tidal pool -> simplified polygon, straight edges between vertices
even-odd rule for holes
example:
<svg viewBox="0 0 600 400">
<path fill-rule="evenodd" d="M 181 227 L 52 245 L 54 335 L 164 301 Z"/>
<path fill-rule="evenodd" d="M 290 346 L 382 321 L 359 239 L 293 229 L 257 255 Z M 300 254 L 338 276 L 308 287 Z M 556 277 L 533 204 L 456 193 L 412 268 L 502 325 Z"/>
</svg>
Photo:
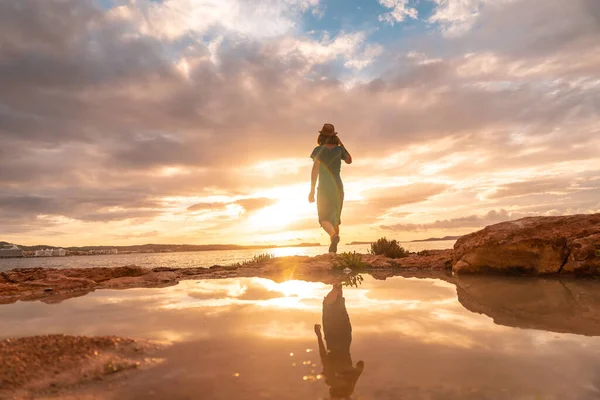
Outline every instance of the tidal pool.
<svg viewBox="0 0 600 400">
<path fill-rule="evenodd" d="M 0 338 L 56 333 L 76 335 L 112 335 L 165 341 L 172 344 L 159 355 L 165 361 L 149 370 L 137 372 L 119 386 L 94 386 L 94 398 L 121 399 L 304 399 L 349 398 L 360 399 L 600 399 L 600 335 L 600 286 L 598 281 L 567 281 L 519 278 L 473 277 L 440 279 L 390 278 L 384 281 L 365 276 L 359 287 L 343 287 L 326 306 L 323 319 L 323 301 L 333 287 L 322 283 L 295 281 L 279 283 L 260 278 L 184 281 L 173 287 L 152 289 L 102 290 L 54 304 L 23 302 L 0 306 Z M 315 324 L 324 325 L 323 347 L 330 354 L 321 358 Z"/>
</svg>

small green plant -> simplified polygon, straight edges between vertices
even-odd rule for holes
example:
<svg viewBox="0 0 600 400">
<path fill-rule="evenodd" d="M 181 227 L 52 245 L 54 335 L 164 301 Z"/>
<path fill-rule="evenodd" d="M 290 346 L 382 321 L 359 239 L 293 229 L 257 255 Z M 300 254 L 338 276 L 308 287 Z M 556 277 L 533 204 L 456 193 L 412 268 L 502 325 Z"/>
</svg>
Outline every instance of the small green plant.
<svg viewBox="0 0 600 400">
<path fill-rule="evenodd" d="M 359 274 L 355 274 L 357 275 L 352 275 L 347 277 L 341 284 L 345 287 L 357 287 L 362 284 L 363 280 L 364 280 L 362 276 Z"/>
<path fill-rule="evenodd" d="M 371 244 L 371 248 L 370 253 L 374 255 L 383 255 L 389 258 L 400 258 L 407 257 L 410 253 L 400 246 L 396 240 L 389 240 L 384 237 L 379 239 L 375 242 Z"/>
<path fill-rule="evenodd" d="M 243 262 L 243 265 L 256 264 L 268 261 L 275 258 L 276 257 L 272 254 L 267 253 L 263 253 L 258 255 L 254 255 L 252 259 Z"/>
<path fill-rule="evenodd" d="M 362 260 L 362 254 L 355 252 L 345 252 L 337 255 L 333 263 L 333 269 L 341 271 L 347 268 L 354 272 L 363 270 L 370 265 Z"/>
</svg>

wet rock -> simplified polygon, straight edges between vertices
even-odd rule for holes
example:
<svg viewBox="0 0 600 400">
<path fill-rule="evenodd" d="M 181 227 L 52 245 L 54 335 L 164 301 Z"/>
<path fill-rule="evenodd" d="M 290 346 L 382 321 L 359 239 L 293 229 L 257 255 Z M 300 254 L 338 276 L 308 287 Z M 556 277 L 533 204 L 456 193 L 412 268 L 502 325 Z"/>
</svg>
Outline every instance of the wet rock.
<svg viewBox="0 0 600 400">
<path fill-rule="evenodd" d="M 597 275 L 600 270 L 600 257 L 596 257 L 594 246 L 598 244 L 600 229 L 600 214 L 551 217 L 530 217 L 489 226 L 484 229 L 462 237 L 455 243 L 452 270 L 457 273 L 484 272 L 521 273 L 543 275 L 562 273 L 576 273 L 584 275 Z"/>
</svg>

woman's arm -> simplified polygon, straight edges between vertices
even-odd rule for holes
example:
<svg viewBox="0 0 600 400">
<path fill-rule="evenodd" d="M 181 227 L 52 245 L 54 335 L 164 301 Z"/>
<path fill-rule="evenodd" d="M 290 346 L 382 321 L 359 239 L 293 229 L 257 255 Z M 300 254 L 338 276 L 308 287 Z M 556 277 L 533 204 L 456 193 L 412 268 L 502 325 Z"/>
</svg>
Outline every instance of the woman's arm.
<svg viewBox="0 0 600 400">
<path fill-rule="evenodd" d="M 345 150 L 347 155 L 345 159 L 344 160 L 347 164 L 351 164 L 352 162 L 352 157 L 348 151 L 343 144 L 341 140 L 338 136 L 339 145 Z"/>
<path fill-rule="evenodd" d="M 327 351 L 323 342 L 321 330 L 321 325 L 317 324 L 314 325 L 314 330 L 318 340 L 319 353 L 322 364 L 325 369 L 325 365 L 327 362 Z"/>
<path fill-rule="evenodd" d="M 311 188 L 308 199 L 311 204 L 315 201 L 314 194 L 315 196 L 315 188 L 318 176 L 319 175 L 320 161 L 316 160 L 314 160 L 314 161 L 311 173 Z"/>
</svg>

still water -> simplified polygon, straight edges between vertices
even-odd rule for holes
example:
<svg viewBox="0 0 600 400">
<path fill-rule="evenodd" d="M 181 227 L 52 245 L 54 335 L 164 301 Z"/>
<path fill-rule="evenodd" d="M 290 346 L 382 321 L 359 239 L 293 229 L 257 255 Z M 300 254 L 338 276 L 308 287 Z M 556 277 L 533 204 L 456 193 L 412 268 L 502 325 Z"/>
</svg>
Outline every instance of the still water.
<svg viewBox="0 0 600 400">
<path fill-rule="evenodd" d="M 127 265 L 134 265 L 151 268 L 168 266 L 176 268 L 195 267 L 209 267 L 213 265 L 227 265 L 248 260 L 256 255 L 266 253 L 272 254 L 277 257 L 296 255 L 316 256 L 328 252 L 328 246 L 317 246 L 315 247 L 292 247 L 251 250 L 181 252 L 175 253 L 151 253 L 89 256 L 61 257 L 48 257 L 13 259 L 0 259 L 0 271 L 5 271 L 13 268 L 32 267 L 73 268 L 102 267 L 115 267 Z M 402 243 L 403 247 L 410 251 L 418 251 L 426 249 L 451 249 L 456 241 L 442 241 Z M 337 252 L 349 252 L 356 251 L 360 253 L 367 253 L 370 247 L 369 245 L 340 245 Z"/>
<path fill-rule="evenodd" d="M 365 276 L 363 284 L 355 288 L 344 287 L 341 292 L 323 283 L 292 281 L 277 283 L 263 278 L 242 278 L 218 280 L 184 281 L 173 287 L 156 289 L 102 290 L 57 304 L 22 302 L 0 306 L 0 338 L 55 333 L 82 335 L 115 335 L 168 341 L 172 345 L 159 355 L 165 362 L 149 370 L 137 372 L 121 386 L 101 389 L 98 399 L 324 399 L 337 390 L 358 399 L 540 399 L 580 400 L 600 398 L 600 336 L 600 283 L 593 281 L 570 281 L 477 277 L 451 278 L 447 280 L 392 278 L 382 281 Z M 320 353 L 315 324 L 322 324 L 324 357 Z"/>
</svg>

